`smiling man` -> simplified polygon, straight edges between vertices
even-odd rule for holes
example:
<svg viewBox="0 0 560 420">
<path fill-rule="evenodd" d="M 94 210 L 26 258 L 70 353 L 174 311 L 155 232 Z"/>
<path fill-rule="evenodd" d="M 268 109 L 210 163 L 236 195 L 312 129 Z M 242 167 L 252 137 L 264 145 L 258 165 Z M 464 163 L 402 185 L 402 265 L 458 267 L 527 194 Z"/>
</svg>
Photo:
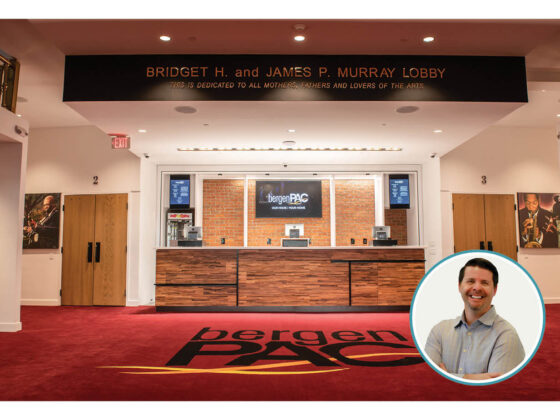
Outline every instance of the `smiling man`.
<svg viewBox="0 0 560 420">
<path fill-rule="evenodd" d="M 464 302 L 464 310 L 461 316 L 454 319 L 442 321 L 433 327 L 426 343 L 425 350 L 429 358 L 440 367 L 451 374 L 465 379 L 480 380 L 495 378 L 509 372 L 522 362 L 525 355 L 523 347 L 515 329 L 511 324 L 497 314 L 492 302 L 498 287 L 498 271 L 490 261 L 482 258 L 476 258 L 468 261 L 459 273 L 459 291 Z"/>
</svg>

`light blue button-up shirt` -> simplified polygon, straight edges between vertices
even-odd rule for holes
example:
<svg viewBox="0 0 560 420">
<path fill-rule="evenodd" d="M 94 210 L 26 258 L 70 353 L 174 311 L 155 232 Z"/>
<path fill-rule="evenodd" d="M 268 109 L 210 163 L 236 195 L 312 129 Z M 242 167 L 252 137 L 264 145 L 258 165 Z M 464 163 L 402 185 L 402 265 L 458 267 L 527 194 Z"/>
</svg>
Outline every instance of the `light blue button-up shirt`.
<svg viewBox="0 0 560 420">
<path fill-rule="evenodd" d="M 490 310 L 469 326 L 465 321 L 464 314 L 454 319 L 442 321 L 432 328 L 425 347 L 425 351 L 430 359 L 437 365 L 444 364 L 448 372 L 456 376 L 462 377 L 466 374 L 497 372 L 504 374 L 513 369 L 524 360 L 525 354 L 522 344 L 514 327 L 508 322 L 497 314 L 493 305 Z"/>
</svg>

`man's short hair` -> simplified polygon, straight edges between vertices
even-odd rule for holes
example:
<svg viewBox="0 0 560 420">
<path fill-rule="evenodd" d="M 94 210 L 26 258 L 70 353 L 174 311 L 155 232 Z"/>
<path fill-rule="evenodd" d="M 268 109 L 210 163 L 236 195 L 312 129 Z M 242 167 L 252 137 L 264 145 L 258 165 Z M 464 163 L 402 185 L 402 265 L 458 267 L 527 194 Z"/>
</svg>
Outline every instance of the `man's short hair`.
<svg viewBox="0 0 560 420">
<path fill-rule="evenodd" d="M 497 268 L 489 261 L 483 258 L 475 258 L 468 261 L 461 269 L 459 275 L 459 284 L 463 280 L 464 274 L 466 267 L 479 267 L 487 270 L 491 272 L 493 276 L 492 279 L 494 284 L 494 288 L 498 287 L 497 286 L 499 277 Z"/>
<path fill-rule="evenodd" d="M 540 203 L 539 194 L 535 193 L 524 193 L 523 196 L 524 201 L 528 201 L 527 200 L 528 195 L 535 195 L 536 198 Z"/>
</svg>

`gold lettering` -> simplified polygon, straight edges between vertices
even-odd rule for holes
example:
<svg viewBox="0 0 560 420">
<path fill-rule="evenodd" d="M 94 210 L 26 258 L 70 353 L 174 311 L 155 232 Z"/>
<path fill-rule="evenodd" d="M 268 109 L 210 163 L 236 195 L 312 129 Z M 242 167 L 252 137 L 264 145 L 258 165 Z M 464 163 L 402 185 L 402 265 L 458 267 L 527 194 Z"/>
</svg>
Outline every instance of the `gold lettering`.
<svg viewBox="0 0 560 420">
<path fill-rule="evenodd" d="M 153 77 L 154 75 L 154 68 L 152 67 L 148 67 L 146 68 L 147 72 L 146 76 L 149 77 Z"/>
</svg>

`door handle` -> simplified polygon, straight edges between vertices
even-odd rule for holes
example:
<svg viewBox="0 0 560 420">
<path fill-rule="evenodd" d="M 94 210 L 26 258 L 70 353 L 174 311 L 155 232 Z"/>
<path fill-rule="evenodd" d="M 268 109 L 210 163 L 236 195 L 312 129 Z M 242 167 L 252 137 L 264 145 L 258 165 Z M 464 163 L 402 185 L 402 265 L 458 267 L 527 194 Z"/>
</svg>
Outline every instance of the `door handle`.
<svg viewBox="0 0 560 420">
<path fill-rule="evenodd" d="M 485 246 L 484 241 L 480 241 L 480 249 L 483 250 L 485 249 Z"/>
<path fill-rule="evenodd" d="M 489 251 L 493 251 L 493 246 L 492 241 L 488 241 L 488 249 Z"/>
<path fill-rule="evenodd" d="M 96 242 L 95 262 L 98 263 L 100 262 L 100 242 Z"/>
<path fill-rule="evenodd" d="M 87 258 L 87 262 L 90 263 L 92 262 L 92 256 L 93 246 L 92 242 L 88 242 Z"/>
</svg>

